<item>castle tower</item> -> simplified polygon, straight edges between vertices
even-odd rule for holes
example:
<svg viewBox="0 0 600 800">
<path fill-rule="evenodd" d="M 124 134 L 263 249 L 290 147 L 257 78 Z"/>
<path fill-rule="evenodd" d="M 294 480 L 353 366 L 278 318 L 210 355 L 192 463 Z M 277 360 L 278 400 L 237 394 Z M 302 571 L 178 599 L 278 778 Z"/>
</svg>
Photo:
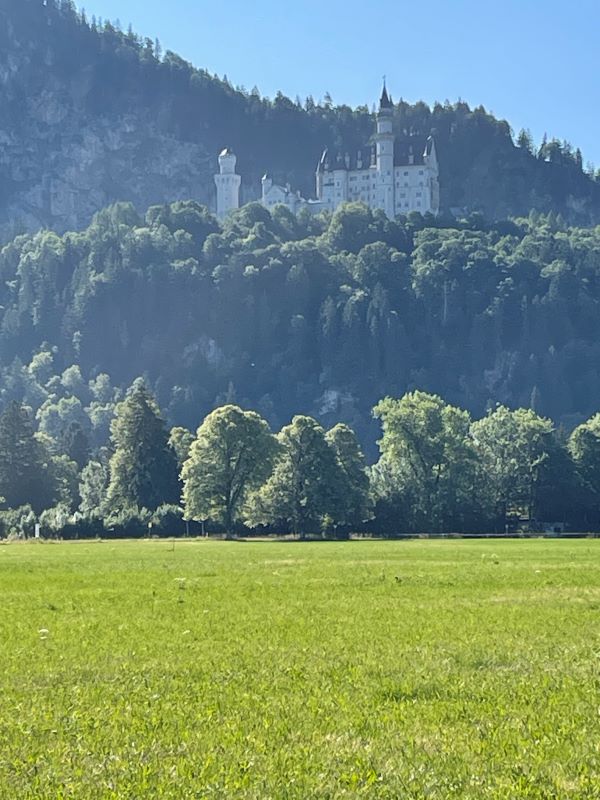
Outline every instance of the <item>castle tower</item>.
<svg viewBox="0 0 600 800">
<path fill-rule="evenodd" d="M 377 206 L 383 209 L 389 218 L 393 218 L 395 210 L 394 181 L 394 138 L 392 122 L 392 113 L 393 107 L 384 82 L 377 118 L 377 129 L 375 138 L 376 148 L 377 192 Z"/>
<path fill-rule="evenodd" d="M 217 216 L 221 219 L 225 217 L 229 211 L 239 208 L 239 197 L 240 193 L 241 177 L 235 173 L 237 159 L 235 155 L 229 148 L 225 148 L 219 155 L 218 159 L 219 163 L 219 174 L 214 176 L 217 193 Z"/>
</svg>

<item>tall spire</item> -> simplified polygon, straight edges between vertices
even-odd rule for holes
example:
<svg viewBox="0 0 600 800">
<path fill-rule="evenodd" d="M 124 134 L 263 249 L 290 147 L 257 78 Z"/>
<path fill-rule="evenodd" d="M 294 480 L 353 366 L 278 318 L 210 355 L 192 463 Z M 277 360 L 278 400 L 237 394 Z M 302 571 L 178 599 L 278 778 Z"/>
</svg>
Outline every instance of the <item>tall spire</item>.
<svg viewBox="0 0 600 800">
<path fill-rule="evenodd" d="M 392 109 L 392 104 L 386 88 L 386 78 L 387 77 L 383 76 L 383 84 L 382 93 L 380 98 L 379 111 Z"/>
</svg>

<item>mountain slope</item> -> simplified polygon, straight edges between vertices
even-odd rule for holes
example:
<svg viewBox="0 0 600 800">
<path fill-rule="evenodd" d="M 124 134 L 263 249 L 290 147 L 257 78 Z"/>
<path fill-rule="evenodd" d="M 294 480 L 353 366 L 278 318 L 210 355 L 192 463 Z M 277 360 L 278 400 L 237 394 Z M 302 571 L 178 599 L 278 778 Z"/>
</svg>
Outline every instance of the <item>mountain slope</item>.
<svg viewBox="0 0 600 800">
<path fill-rule="evenodd" d="M 202 206 L 189 202 L 149 209 L 143 220 L 128 204 L 101 211 L 87 231 L 60 237 L 50 231 L 20 237 L 0 251 L 0 408 L 15 398 L 54 418 L 80 411 L 101 384 L 104 404 L 111 395 L 108 384 L 121 390 L 142 374 L 148 378 L 171 422 L 194 428 L 214 406 L 233 400 L 261 412 L 278 429 L 295 413 L 312 413 L 330 425 L 340 420 L 350 423 L 371 447 L 378 433 L 370 409 L 385 394 L 397 396 L 415 388 L 435 392 L 479 415 L 499 403 L 533 408 L 570 427 L 596 411 L 600 394 L 600 229 L 567 228 L 550 218 L 489 225 L 474 221 L 444 226 L 442 219 L 427 228 L 419 214 L 397 223 L 356 203 L 340 208 L 329 221 L 308 216 L 297 219 L 281 206 L 271 214 L 258 203 L 246 205 L 220 225 Z M 107 408 L 92 412 L 105 429 Z"/>
<path fill-rule="evenodd" d="M 239 156 L 243 200 L 258 197 L 260 176 L 268 169 L 279 182 L 287 182 L 311 196 L 314 167 L 323 147 L 350 153 L 365 145 L 373 131 L 373 118 L 367 109 L 316 105 L 310 98 L 302 107 L 279 94 L 272 102 L 233 89 L 231 85 L 191 66 L 170 51 L 162 57 L 153 43 L 105 24 L 102 29 L 76 12 L 69 0 L 0 0 L 0 240 L 7 240 L 17 231 L 48 227 L 61 231 L 85 227 L 95 212 L 115 200 L 130 200 L 141 212 L 151 204 L 190 198 L 212 204 L 216 153 L 225 145 L 232 146 Z M 419 145 L 431 131 L 436 135 L 441 165 L 442 207 L 481 211 L 491 219 L 528 213 L 531 208 L 559 213 L 572 223 L 587 224 L 600 220 L 600 185 L 583 173 L 580 155 L 552 141 L 536 157 L 526 141 L 515 147 L 508 123 L 496 120 L 481 108 L 473 111 L 464 103 L 429 106 L 398 103 L 393 117 L 399 146 Z"/>
</svg>

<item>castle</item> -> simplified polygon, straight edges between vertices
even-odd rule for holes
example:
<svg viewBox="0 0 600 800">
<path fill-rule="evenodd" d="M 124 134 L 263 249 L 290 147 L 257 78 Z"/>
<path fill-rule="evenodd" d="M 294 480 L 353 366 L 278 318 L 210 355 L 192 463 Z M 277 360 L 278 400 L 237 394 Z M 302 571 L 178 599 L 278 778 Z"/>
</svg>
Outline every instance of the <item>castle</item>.
<svg viewBox="0 0 600 800">
<path fill-rule="evenodd" d="M 392 124 L 393 105 L 384 84 L 379 104 L 373 148 L 369 148 L 367 156 L 360 150 L 354 160 L 349 154 L 331 160 L 327 150 L 321 155 L 316 172 L 316 199 L 308 200 L 289 188 L 274 184 L 268 173 L 263 177 L 261 202 L 269 209 L 281 203 L 296 213 L 304 207 L 315 214 L 323 210 L 333 211 L 344 202 L 360 201 L 374 209 L 381 209 L 390 218 L 413 211 L 437 214 L 439 210 L 439 172 L 435 143 L 432 137 L 428 137 L 424 152 L 420 158 L 415 157 L 411 147 L 404 156 L 396 150 Z M 219 174 L 214 176 L 217 192 L 217 215 L 222 218 L 231 210 L 239 207 L 240 176 L 235 173 L 236 157 L 228 148 L 219 155 Z"/>
</svg>

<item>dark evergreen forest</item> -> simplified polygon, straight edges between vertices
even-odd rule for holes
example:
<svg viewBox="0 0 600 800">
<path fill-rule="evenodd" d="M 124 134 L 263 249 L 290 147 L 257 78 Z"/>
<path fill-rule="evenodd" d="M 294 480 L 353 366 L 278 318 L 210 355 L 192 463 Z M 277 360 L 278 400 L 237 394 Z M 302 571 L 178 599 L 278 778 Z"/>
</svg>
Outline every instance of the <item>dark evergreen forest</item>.
<svg viewBox="0 0 600 800">
<path fill-rule="evenodd" d="M 359 204 L 343 206 L 331 217 L 292 216 L 283 206 L 271 213 L 258 204 L 248 204 L 220 224 L 205 208 L 191 201 L 150 208 L 143 219 L 130 204 L 116 205 L 98 213 L 87 231 L 60 236 L 48 231 L 18 237 L 0 252 L 0 402 L 25 401 L 50 427 L 77 420 L 94 429 L 93 439 L 99 447 L 107 437 L 110 403 L 138 376 L 144 375 L 171 423 L 194 429 L 209 410 L 228 401 L 258 410 L 276 430 L 297 413 L 310 413 L 325 423 L 349 422 L 372 456 L 379 428 L 371 418 L 371 409 L 380 398 L 417 389 L 435 393 L 479 416 L 498 403 L 531 408 L 570 429 L 597 410 L 600 393 L 600 229 L 570 228 L 553 214 L 490 224 L 477 215 L 461 221 L 416 215 L 394 221 Z"/>
</svg>

